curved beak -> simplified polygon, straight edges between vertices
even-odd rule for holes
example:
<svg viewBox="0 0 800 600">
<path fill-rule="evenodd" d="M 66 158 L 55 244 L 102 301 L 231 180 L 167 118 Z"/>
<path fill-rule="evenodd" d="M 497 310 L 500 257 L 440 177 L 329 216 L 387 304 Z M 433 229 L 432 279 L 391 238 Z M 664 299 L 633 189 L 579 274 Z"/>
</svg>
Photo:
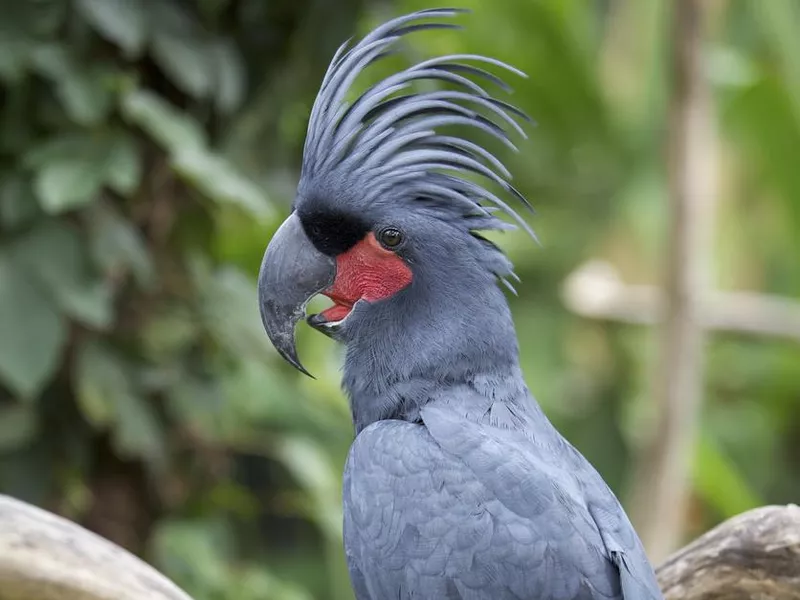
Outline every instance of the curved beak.
<svg viewBox="0 0 800 600">
<path fill-rule="evenodd" d="M 311 376 L 298 360 L 295 339 L 295 326 L 305 316 L 305 308 L 310 299 L 333 284 L 336 272 L 335 260 L 318 251 L 307 236 L 297 215 L 293 212 L 281 226 L 270 241 L 261 264 L 258 281 L 258 297 L 262 322 L 267 334 L 275 348 L 284 359 L 305 374 Z"/>
</svg>

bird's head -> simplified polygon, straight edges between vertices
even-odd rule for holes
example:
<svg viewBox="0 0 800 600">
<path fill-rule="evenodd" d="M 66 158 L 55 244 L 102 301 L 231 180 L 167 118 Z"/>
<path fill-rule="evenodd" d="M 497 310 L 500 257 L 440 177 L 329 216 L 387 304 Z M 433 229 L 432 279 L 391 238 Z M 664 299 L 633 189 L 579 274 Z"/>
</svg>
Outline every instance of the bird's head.
<svg viewBox="0 0 800 600">
<path fill-rule="evenodd" d="M 499 196 L 509 195 L 529 205 L 508 182 L 509 173 L 499 160 L 482 146 L 456 133 L 468 129 L 478 130 L 513 148 L 509 131 L 524 135 L 516 118 L 528 119 L 520 110 L 489 95 L 484 86 L 505 84 L 495 75 L 480 67 L 481 63 L 520 73 L 499 61 L 475 55 L 455 55 L 425 60 L 379 81 L 348 105 L 344 98 L 356 77 L 368 66 L 385 55 L 404 34 L 423 29 L 454 28 L 452 24 L 434 21 L 464 12 L 456 9 L 431 9 L 395 19 L 377 28 L 351 48 L 343 44 L 332 60 L 312 109 L 304 151 L 301 178 L 291 214 L 272 238 L 262 261 L 258 289 L 262 320 L 271 341 L 284 358 L 304 373 L 295 348 L 294 330 L 311 298 L 321 293 L 334 301 L 331 307 L 306 319 L 309 325 L 347 344 L 362 335 L 391 338 L 428 325 L 441 332 L 479 318 L 487 300 L 483 289 L 498 295 L 497 282 L 513 276 L 511 264 L 501 251 L 477 232 L 513 228 L 495 215 L 499 209 L 532 234 L 525 221 Z M 413 93 L 409 88 L 422 79 L 439 83 L 439 89 Z"/>
</svg>

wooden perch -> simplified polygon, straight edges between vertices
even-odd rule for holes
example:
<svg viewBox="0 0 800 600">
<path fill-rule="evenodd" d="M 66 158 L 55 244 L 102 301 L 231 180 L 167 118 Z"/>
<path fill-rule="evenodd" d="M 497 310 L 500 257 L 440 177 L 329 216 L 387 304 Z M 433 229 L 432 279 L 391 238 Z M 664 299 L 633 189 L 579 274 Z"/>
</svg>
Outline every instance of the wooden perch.
<svg viewBox="0 0 800 600">
<path fill-rule="evenodd" d="M 666 600 L 800 600 L 800 506 L 768 506 L 752 510 L 728 520 L 669 557 L 656 572 Z"/>
<path fill-rule="evenodd" d="M 0 494 L 0 600 L 191 600 L 191 598 L 158 572 L 126 551 L 67 520 Z M 656 572 L 666 600 L 744 600 L 753 598 L 775 600 L 800 600 L 800 506 L 766 506 L 744 513 L 723 523 L 673 555 Z"/>
<path fill-rule="evenodd" d="M 0 600 L 192 600 L 189 596 L 153 568 L 118 546 L 63 518 L 9 497 L 0 495 Z"/>
</svg>

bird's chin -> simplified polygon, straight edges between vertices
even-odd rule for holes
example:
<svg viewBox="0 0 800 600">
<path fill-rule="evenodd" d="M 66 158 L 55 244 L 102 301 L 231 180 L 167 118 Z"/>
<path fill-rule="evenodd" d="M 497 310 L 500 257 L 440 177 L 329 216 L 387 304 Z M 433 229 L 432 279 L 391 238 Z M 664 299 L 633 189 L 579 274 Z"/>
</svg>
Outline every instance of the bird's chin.
<svg viewBox="0 0 800 600">
<path fill-rule="evenodd" d="M 342 315 L 341 306 L 336 306 L 320 313 L 310 315 L 306 318 L 306 322 L 314 329 L 326 335 L 335 339 L 346 323 L 352 314 L 359 301 L 343 314 Z"/>
</svg>

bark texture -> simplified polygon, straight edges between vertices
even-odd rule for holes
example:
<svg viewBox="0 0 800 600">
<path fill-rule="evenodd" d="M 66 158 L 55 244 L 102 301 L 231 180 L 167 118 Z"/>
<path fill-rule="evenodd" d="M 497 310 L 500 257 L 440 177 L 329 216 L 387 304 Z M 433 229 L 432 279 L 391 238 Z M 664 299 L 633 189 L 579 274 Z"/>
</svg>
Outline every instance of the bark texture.
<svg viewBox="0 0 800 600">
<path fill-rule="evenodd" d="M 656 571 L 666 600 L 800 600 L 800 506 L 768 506 L 748 511 L 721 524 L 669 557 Z"/>
<path fill-rule="evenodd" d="M 0 600 L 192 600 L 189 596 L 156 570 L 120 547 L 63 518 L 7 496 L 0 495 Z"/>
<path fill-rule="evenodd" d="M 67 520 L 9 497 L 0 495 L 0 600 L 192 600 L 188 595 L 150 566 L 116 545 Z M 666 600 L 800 600 L 800 506 L 765 506 L 746 512 L 721 524 L 671 556 L 656 572 Z"/>
</svg>

